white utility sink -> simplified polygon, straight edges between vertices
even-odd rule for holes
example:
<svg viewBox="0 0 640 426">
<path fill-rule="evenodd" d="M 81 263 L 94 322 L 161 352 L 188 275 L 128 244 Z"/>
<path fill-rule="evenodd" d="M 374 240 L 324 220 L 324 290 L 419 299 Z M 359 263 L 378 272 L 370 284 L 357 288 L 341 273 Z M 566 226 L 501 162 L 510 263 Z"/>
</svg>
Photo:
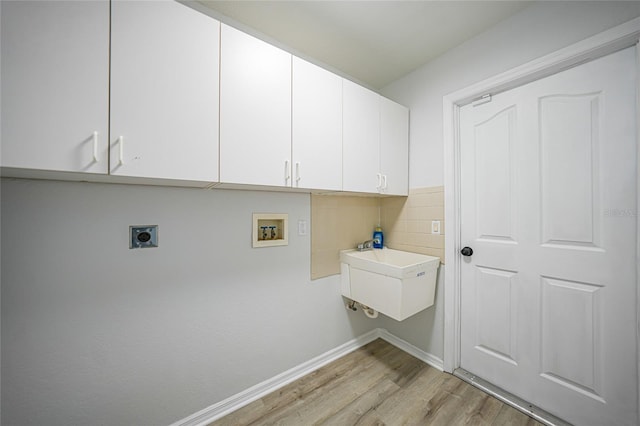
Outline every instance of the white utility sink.
<svg viewBox="0 0 640 426">
<path fill-rule="evenodd" d="M 434 304 L 436 277 L 440 259 L 436 257 L 385 248 L 364 251 L 352 250 L 340 251 L 342 295 L 378 311 L 396 320 L 401 321 Z"/>
</svg>

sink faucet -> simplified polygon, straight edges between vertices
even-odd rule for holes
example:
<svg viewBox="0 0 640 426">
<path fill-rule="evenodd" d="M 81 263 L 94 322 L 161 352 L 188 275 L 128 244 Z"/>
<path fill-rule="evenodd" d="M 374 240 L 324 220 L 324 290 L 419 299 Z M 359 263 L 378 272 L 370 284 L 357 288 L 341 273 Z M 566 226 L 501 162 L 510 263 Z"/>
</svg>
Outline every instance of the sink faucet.
<svg viewBox="0 0 640 426">
<path fill-rule="evenodd" d="M 357 245 L 357 249 L 360 251 L 372 250 L 374 241 L 372 240 L 367 240 Z"/>
</svg>

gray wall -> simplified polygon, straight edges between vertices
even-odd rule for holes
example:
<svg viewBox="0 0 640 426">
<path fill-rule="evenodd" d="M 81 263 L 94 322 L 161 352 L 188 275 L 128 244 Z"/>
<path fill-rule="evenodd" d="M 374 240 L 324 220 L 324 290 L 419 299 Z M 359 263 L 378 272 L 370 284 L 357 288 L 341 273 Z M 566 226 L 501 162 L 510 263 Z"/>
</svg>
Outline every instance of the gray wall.
<svg viewBox="0 0 640 426">
<path fill-rule="evenodd" d="M 169 424 L 336 347 L 376 327 L 378 323 L 347 312 L 340 295 L 338 276 L 310 282 L 310 236 L 297 236 L 297 220 L 310 220 L 309 195 L 133 186 L 2 179 L 2 400 L 4 425 L 154 425 Z M 288 247 L 251 249 L 251 216 L 253 212 L 288 212 L 292 230 Z M 159 249 L 128 249 L 128 225 L 159 224 Z"/>
<path fill-rule="evenodd" d="M 629 20 L 640 15 L 640 2 L 543 1 L 538 2 L 476 37 L 453 49 L 403 78 L 383 89 L 383 94 L 410 108 L 410 187 L 415 188 L 444 185 L 444 160 L 442 99 L 445 95 L 550 53 Z M 445 267 L 440 267 L 436 306 L 400 323 L 385 317 L 381 326 L 401 338 L 438 357 L 443 358 L 443 336 L 444 324 L 443 293 L 442 289 Z"/>
</svg>

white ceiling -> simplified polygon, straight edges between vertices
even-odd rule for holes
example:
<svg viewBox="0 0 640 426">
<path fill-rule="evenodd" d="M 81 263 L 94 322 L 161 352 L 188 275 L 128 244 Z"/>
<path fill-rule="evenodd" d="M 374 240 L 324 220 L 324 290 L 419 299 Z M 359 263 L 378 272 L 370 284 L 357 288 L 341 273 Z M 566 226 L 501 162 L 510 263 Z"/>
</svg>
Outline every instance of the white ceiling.
<svg viewBox="0 0 640 426">
<path fill-rule="evenodd" d="M 304 57 L 312 58 L 354 78 L 375 89 L 381 88 L 448 50 L 471 38 L 528 6 L 531 1 L 419 1 L 326 1 L 311 0 L 303 1 L 257 1 L 239 0 L 231 1 L 201 0 L 202 4 L 216 12 L 253 29 L 292 49 Z"/>
</svg>

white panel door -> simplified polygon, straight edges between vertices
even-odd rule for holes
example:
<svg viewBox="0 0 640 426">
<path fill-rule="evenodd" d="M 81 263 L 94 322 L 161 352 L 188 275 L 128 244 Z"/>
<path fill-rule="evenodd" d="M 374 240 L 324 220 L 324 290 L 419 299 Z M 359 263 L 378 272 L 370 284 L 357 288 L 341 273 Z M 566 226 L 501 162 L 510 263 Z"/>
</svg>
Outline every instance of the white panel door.
<svg viewBox="0 0 640 426">
<path fill-rule="evenodd" d="M 171 1 L 113 1 L 112 6 L 111 71 L 111 175 L 150 177 L 211 182 L 218 180 L 219 22 L 177 2 Z"/>
<path fill-rule="evenodd" d="M 379 173 L 380 157 L 379 145 L 380 141 L 380 96 L 376 93 L 347 80 L 343 80 L 343 191 L 350 191 L 372 193 L 377 193 L 382 183 L 381 174 Z"/>
<path fill-rule="evenodd" d="M 342 190 L 342 78 L 332 73 L 299 58 L 293 56 L 292 109 L 292 163 L 294 168 L 292 186 L 302 188 L 332 190 Z"/>
<path fill-rule="evenodd" d="M 392 195 L 408 195 L 408 159 L 409 137 L 409 110 L 403 106 L 383 97 L 380 97 L 380 172 L 382 175 L 382 184 L 380 190 L 381 193 Z"/>
<path fill-rule="evenodd" d="M 474 254 L 463 259 L 461 274 L 461 367 L 569 422 L 579 425 L 637 425 L 636 290 L 636 194 L 637 188 L 635 51 L 631 48 L 495 96 L 489 104 L 461 107 L 461 161 L 462 245 L 472 247 Z"/>
<path fill-rule="evenodd" d="M 11 167 L 74 172 L 108 173 L 108 141 L 109 31 L 109 1 L 66 2 L 4 1 L 0 4 L 1 12 L 1 104 L 2 118 L 1 141 L 1 163 L 3 167 Z"/>
<path fill-rule="evenodd" d="M 223 24 L 221 32 L 220 117 L 220 181 L 228 183 L 253 184 L 273 186 L 291 186 L 291 54 L 235 29 Z"/>
</svg>

